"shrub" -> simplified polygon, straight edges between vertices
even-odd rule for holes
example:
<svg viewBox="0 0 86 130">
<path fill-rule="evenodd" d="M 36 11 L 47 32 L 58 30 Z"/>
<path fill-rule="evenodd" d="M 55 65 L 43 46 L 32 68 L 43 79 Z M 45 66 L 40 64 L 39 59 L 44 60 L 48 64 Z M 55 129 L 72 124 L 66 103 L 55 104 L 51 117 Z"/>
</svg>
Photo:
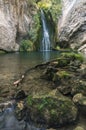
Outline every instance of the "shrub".
<svg viewBox="0 0 86 130">
<path fill-rule="evenodd" d="M 33 48 L 33 44 L 32 41 L 28 40 L 23 40 L 21 43 L 20 47 L 20 51 L 32 51 L 34 47 Z"/>
</svg>

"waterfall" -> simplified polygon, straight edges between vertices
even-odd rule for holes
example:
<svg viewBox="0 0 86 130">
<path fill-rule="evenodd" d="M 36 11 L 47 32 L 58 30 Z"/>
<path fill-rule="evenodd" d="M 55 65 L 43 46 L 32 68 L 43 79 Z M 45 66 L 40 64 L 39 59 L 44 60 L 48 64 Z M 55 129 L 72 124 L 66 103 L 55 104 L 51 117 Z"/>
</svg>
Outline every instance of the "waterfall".
<svg viewBox="0 0 86 130">
<path fill-rule="evenodd" d="M 41 11 L 41 17 L 43 30 L 43 34 L 42 41 L 40 46 L 40 50 L 43 51 L 49 51 L 51 47 L 50 42 L 49 30 L 48 29 L 45 15 L 42 9 Z"/>
</svg>

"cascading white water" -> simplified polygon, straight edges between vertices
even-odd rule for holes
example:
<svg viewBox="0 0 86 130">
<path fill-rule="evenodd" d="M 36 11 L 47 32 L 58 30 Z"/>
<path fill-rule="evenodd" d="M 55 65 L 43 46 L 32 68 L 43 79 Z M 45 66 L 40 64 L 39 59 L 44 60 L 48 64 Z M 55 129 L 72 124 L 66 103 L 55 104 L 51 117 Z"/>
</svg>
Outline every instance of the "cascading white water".
<svg viewBox="0 0 86 130">
<path fill-rule="evenodd" d="M 46 18 L 44 13 L 42 9 L 41 12 L 41 17 L 43 29 L 43 35 L 42 42 L 40 46 L 40 50 L 43 51 L 49 51 L 51 47 L 50 43 L 50 39 L 49 32 L 47 27 Z"/>
</svg>

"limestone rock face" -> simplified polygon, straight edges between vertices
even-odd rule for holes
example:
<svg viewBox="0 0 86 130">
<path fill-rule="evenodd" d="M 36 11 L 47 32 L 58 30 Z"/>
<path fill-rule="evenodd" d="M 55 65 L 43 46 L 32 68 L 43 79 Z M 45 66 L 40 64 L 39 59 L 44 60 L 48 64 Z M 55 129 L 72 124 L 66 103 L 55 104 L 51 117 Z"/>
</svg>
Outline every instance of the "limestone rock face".
<svg viewBox="0 0 86 130">
<path fill-rule="evenodd" d="M 28 5 L 26 0 L 0 0 L 0 49 L 2 50 L 9 51 L 7 52 L 12 51 L 18 51 L 19 47 L 19 38 L 20 38 L 26 35 L 28 31 L 30 25 L 31 19 L 30 15 L 28 13 Z"/>
<path fill-rule="evenodd" d="M 74 49 L 75 48 L 81 50 L 79 51 L 84 51 L 86 54 L 86 0 L 63 0 L 62 5 L 63 3 L 62 15 L 59 21 L 58 26 L 59 39 L 62 44 L 63 42 L 64 46 L 65 46 L 69 44 L 70 47 Z"/>
</svg>

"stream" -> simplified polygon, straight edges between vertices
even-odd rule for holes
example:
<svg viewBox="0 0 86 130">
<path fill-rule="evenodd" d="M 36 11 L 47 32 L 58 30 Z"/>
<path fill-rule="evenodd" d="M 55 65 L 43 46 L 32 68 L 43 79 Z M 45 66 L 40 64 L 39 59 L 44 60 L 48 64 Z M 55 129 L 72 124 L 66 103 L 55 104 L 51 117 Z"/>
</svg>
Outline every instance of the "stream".
<svg viewBox="0 0 86 130">
<path fill-rule="evenodd" d="M 45 130 L 45 128 L 37 128 L 28 122 L 28 123 L 25 121 L 24 120 L 20 121 L 17 120 L 15 114 L 14 109 L 15 111 L 15 104 L 16 104 L 15 100 L 9 101 L 11 91 L 13 91 L 13 82 L 19 78 L 27 69 L 32 67 L 38 64 L 49 61 L 50 60 L 54 59 L 59 56 L 59 53 L 55 51 L 49 51 L 47 52 L 38 52 L 20 53 L 14 53 L 4 54 L 0 54 L 0 62 L 1 60 L 0 67 L 0 103 L 1 101 L 0 107 L 1 105 L 2 107 L 4 103 L 7 107 L 2 111 L 1 110 L 1 106 L 0 109 L 0 130 Z M 86 128 L 86 121 L 85 116 L 81 114 L 80 119 L 79 117 L 78 124 L 79 126 L 83 126 L 83 128 Z M 57 130 L 75 130 L 73 129 L 77 126 L 71 124 L 70 126 L 65 126 L 61 128 L 57 128 Z M 9 95 L 9 96 L 6 95 L 10 94 Z M 5 104 L 7 103 L 8 105 Z"/>
<path fill-rule="evenodd" d="M 32 67 L 43 62 L 46 62 L 57 57 L 58 56 L 58 52 L 54 51 L 50 51 L 46 52 L 47 51 L 43 52 L 37 52 L 21 53 L 14 53 L 0 54 L 0 62 L 1 60 L 0 67 L 0 103 L 1 101 L 0 108 L 0 130 L 39 130 L 39 128 L 35 128 L 34 126 L 29 124 L 24 121 L 19 122 L 16 118 L 15 115 L 14 111 L 15 107 L 15 101 L 9 101 L 10 96 L 10 94 L 13 90 L 13 82 L 19 78 L 27 69 Z M 2 108 L 5 104 L 6 106 L 2 113 L 1 108 L 1 106 Z M 8 94 L 9 96 L 7 96 Z"/>
</svg>

